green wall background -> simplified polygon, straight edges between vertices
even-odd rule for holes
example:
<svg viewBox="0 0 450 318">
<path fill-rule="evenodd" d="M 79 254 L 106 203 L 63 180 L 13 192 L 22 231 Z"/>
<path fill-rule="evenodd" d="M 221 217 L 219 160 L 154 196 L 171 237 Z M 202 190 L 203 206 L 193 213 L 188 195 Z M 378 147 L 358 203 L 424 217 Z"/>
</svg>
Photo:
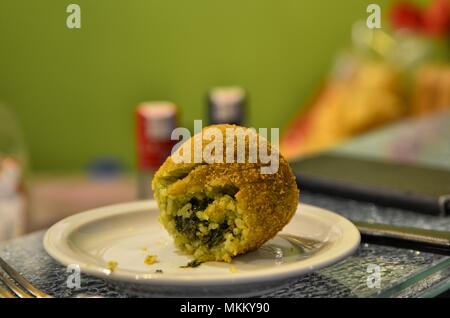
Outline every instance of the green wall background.
<svg viewBox="0 0 450 318">
<path fill-rule="evenodd" d="M 338 1 L 332 0 L 301 1 L 297 0 L 129 0 L 25 0 L 0 0 L 0 98 L 15 111 L 22 124 L 28 144 L 32 169 L 39 171 L 77 170 L 83 168 L 90 159 L 104 155 L 118 156 L 130 167 L 134 167 L 134 125 L 132 112 L 140 101 L 167 99 L 176 102 L 182 109 L 182 125 L 192 127 L 193 119 L 205 117 L 204 95 L 210 86 L 235 84 L 244 86 L 250 93 L 250 124 L 256 127 L 283 127 L 302 104 L 307 101 L 329 69 L 336 53 L 350 42 L 350 29 L 354 21 L 367 18 L 366 6 L 376 1 L 353 0 Z M 77 30 L 66 29 L 66 7 L 70 2 L 81 5 L 82 28 Z M 377 1 L 384 10 L 388 9 L 388 1 Z"/>
</svg>

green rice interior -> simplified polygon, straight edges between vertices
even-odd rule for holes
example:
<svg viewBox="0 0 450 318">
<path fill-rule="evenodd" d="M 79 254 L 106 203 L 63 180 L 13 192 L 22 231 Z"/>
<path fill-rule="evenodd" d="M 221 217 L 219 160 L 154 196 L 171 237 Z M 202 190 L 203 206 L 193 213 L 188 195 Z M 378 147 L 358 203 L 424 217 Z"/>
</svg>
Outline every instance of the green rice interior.
<svg viewBox="0 0 450 318">
<path fill-rule="evenodd" d="M 205 261 L 217 259 L 228 261 L 237 254 L 239 249 L 245 242 L 245 235 L 247 228 L 238 209 L 235 196 L 238 190 L 233 187 L 218 188 L 206 187 L 203 192 L 190 193 L 174 196 L 168 195 L 168 190 L 176 181 L 171 180 L 167 184 L 156 187 L 161 210 L 160 220 L 174 238 L 176 245 L 200 261 Z"/>
</svg>

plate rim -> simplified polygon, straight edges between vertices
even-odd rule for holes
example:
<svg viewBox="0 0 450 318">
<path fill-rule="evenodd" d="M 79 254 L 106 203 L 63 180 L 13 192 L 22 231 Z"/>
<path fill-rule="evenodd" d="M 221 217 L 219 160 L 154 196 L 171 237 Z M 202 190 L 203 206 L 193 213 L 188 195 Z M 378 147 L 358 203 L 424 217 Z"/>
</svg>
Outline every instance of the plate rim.
<svg viewBox="0 0 450 318">
<path fill-rule="evenodd" d="M 126 270 L 119 269 L 112 272 L 105 268 L 95 264 L 86 263 L 80 259 L 76 260 L 66 254 L 60 249 L 64 247 L 64 237 L 66 238 L 75 230 L 83 225 L 109 217 L 126 213 L 134 213 L 138 210 L 149 210 L 158 208 L 155 200 L 142 200 L 105 206 L 78 213 L 65 218 L 52 225 L 46 232 L 43 238 L 43 245 L 46 252 L 58 263 L 64 266 L 71 264 L 77 264 L 82 272 L 96 277 L 109 280 L 150 285 L 185 286 L 199 285 L 204 286 L 242 284 L 268 282 L 297 277 L 304 274 L 315 271 L 339 262 L 353 254 L 359 246 L 361 241 L 360 232 L 353 223 L 346 218 L 332 211 L 309 204 L 299 203 L 295 214 L 309 213 L 313 210 L 318 213 L 335 219 L 343 233 L 342 237 L 350 241 L 345 249 L 339 248 L 339 242 L 332 251 L 336 250 L 333 257 L 329 256 L 324 260 L 316 262 L 312 265 L 298 267 L 298 264 L 309 260 L 308 259 L 278 267 L 272 268 L 268 274 L 266 269 L 255 270 L 251 273 L 230 273 L 230 275 L 216 274 L 203 275 L 208 277 L 199 277 L 195 273 L 181 277 L 177 277 L 151 273 L 133 274 Z M 306 206 L 305 212 L 300 210 Z M 322 253 L 319 257 L 324 258 Z"/>
</svg>

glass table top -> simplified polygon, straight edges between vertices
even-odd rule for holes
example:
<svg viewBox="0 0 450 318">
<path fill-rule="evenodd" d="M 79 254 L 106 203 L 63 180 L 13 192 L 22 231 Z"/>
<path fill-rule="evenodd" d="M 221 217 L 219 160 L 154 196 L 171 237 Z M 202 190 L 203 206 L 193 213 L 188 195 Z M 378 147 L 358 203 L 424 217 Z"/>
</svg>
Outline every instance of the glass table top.
<svg viewBox="0 0 450 318">
<path fill-rule="evenodd" d="M 363 243 L 354 255 L 336 264 L 310 274 L 304 275 L 290 281 L 286 286 L 260 296 L 265 297 L 432 297 L 450 289 L 450 257 L 441 255 L 394 247 Z M 133 289 L 82 274 L 81 290 L 71 290 L 66 286 L 67 275 L 65 267 L 59 265 L 48 256 L 41 245 L 44 232 L 37 232 L 10 242 L 0 246 L 0 256 L 25 275 L 31 282 L 44 291 L 57 297 L 69 297 L 78 293 L 88 293 L 110 297 L 152 296 L 152 291 L 137 294 Z M 450 230 L 450 218 L 430 216 L 375 205 L 322 195 L 302 192 L 301 197 L 302 202 L 319 206 L 337 212 L 350 219 L 369 221 L 443 230 Z"/>
</svg>

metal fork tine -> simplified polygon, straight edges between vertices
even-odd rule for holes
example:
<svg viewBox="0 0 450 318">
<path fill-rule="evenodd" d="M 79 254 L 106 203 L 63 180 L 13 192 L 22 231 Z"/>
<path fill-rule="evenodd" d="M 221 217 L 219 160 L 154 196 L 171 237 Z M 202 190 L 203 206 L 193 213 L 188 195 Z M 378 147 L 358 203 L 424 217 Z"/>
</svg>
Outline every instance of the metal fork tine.
<svg viewBox="0 0 450 318">
<path fill-rule="evenodd" d="M 7 290 L 0 287 L 0 298 L 17 298 L 17 296 L 16 295 L 12 293 Z"/>
<path fill-rule="evenodd" d="M 26 294 L 30 295 L 30 294 L 38 298 L 52 298 L 49 295 L 41 291 L 35 287 L 27 280 L 15 270 L 0 257 L 0 266 L 11 278 L 8 277 L 2 273 L 1 277 L 3 280 L 7 280 L 11 281 L 13 280 L 23 288 L 26 290 Z M 5 282 L 11 290 L 15 292 L 9 284 Z M 17 287 L 17 285 L 13 283 L 13 285 Z"/>
<path fill-rule="evenodd" d="M 0 280 L 16 295 L 20 298 L 33 298 L 32 296 L 23 290 L 18 286 L 17 286 L 11 278 L 4 273 L 5 272 L 0 271 Z"/>
</svg>

